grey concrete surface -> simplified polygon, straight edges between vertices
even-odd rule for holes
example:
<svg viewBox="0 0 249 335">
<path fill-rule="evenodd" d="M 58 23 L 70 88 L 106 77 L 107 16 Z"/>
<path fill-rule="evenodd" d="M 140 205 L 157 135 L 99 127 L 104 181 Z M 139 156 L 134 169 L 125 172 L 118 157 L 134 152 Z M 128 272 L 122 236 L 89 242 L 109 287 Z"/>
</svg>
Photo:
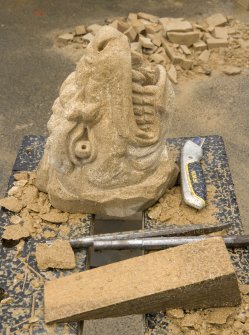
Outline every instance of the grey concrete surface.
<svg viewBox="0 0 249 335">
<path fill-rule="evenodd" d="M 190 1 L 176 0 L 143 0 L 72 0 L 68 1 L 52 0 L 45 1 L 35 0 L 0 0 L 0 44 L 1 50 L 0 73 L 0 138 L 1 142 L 0 153 L 0 191 L 2 196 L 5 192 L 8 178 L 23 135 L 28 134 L 39 134 L 46 135 L 46 124 L 51 113 L 51 106 L 58 93 L 59 88 L 63 80 L 74 68 L 73 62 L 54 49 L 52 36 L 58 31 L 65 30 L 82 23 L 88 24 L 96 22 L 102 22 L 107 16 L 126 15 L 130 12 L 145 11 L 162 17 L 167 16 L 194 18 L 218 12 L 232 15 L 243 21 L 248 20 L 249 14 L 232 0 L 194 0 Z M 177 110 L 173 116 L 172 125 L 169 136 L 186 136 L 212 134 L 221 134 L 224 138 L 228 153 L 229 159 L 245 230 L 249 233 L 249 213 L 248 204 L 249 192 L 248 188 L 249 176 L 248 168 L 249 160 L 249 122 L 248 101 L 249 74 L 247 70 L 240 75 L 232 78 L 213 73 L 211 77 L 186 82 L 176 87 L 177 101 Z M 101 327 L 106 327 L 110 334 L 122 334 L 118 328 L 110 329 L 112 323 L 107 321 L 106 325 L 100 321 Z M 91 332 L 97 334 L 96 324 L 91 324 Z M 137 330 L 141 325 L 141 319 L 136 324 Z M 126 335 L 135 333 L 127 330 Z"/>
</svg>

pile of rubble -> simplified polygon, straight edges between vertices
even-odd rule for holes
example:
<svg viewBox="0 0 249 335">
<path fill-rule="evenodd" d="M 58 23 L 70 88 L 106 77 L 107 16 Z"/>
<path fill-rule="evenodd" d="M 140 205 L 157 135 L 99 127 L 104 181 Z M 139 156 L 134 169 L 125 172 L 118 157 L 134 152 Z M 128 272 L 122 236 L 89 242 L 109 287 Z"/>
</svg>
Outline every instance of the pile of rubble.
<svg viewBox="0 0 249 335">
<path fill-rule="evenodd" d="M 185 311 L 182 309 L 174 309 L 166 311 L 166 313 L 160 313 L 148 315 L 148 323 L 146 331 L 146 335 L 158 335 L 165 334 L 165 328 L 167 328 L 167 334 L 172 335 L 249 335 L 249 285 L 240 285 L 240 289 L 242 298 L 242 304 L 238 307 L 233 307 L 213 308 L 194 311 Z"/>
<path fill-rule="evenodd" d="M 47 194 L 39 191 L 35 185 L 36 173 L 34 172 L 21 172 L 14 175 L 15 180 L 12 188 L 8 192 L 8 197 L 0 199 L 0 205 L 10 211 L 14 212 L 12 216 L 9 218 L 11 225 L 7 226 L 2 236 L 3 240 L 8 240 L 17 241 L 28 238 L 30 236 L 36 237 L 38 239 L 43 238 L 48 239 L 57 237 L 64 238 L 68 236 L 69 230 L 69 225 L 77 225 L 87 215 L 83 214 L 72 214 L 61 211 L 52 207 L 49 201 Z"/>
<path fill-rule="evenodd" d="M 182 18 L 158 17 L 150 14 L 139 12 L 141 13 L 130 13 L 127 18 L 123 17 L 117 17 L 106 19 L 106 24 L 112 26 L 127 36 L 130 42 L 131 49 L 142 54 L 146 61 L 158 64 L 162 64 L 166 67 L 169 77 L 173 83 L 177 83 L 179 75 L 187 76 L 197 74 L 203 74 L 210 75 L 212 70 L 221 67 L 223 72 L 229 75 L 237 74 L 241 72 L 241 67 L 249 67 L 249 25 L 241 23 L 231 17 L 227 17 L 222 14 L 215 14 L 205 19 L 201 22 L 191 22 Z M 58 47 L 62 47 L 66 44 L 71 44 L 78 48 L 84 49 L 92 40 L 97 32 L 102 26 L 98 24 L 93 24 L 88 26 L 82 25 L 76 26 L 72 32 L 66 33 L 58 36 L 56 42 Z"/>
</svg>

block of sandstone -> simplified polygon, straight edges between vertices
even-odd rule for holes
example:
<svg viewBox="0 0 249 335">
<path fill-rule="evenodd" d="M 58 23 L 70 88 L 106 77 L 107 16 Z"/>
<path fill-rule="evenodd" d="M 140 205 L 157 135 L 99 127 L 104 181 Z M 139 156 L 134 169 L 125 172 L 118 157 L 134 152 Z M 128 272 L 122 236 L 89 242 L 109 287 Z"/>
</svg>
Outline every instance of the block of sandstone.
<svg viewBox="0 0 249 335">
<path fill-rule="evenodd" d="M 168 31 L 167 36 L 170 42 L 182 45 L 190 46 L 192 45 L 199 40 L 200 36 L 199 32 L 195 31 L 191 32 L 169 32 Z"/>
<path fill-rule="evenodd" d="M 76 69 L 62 84 L 59 95 L 52 108 L 52 115 L 48 123 L 49 135 L 43 157 L 37 171 L 36 185 L 39 189 L 48 193 L 51 204 L 56 208 L 71 213 L 91 213 L 122 217 L 132 215 L 153 205 L 176 181 L 178 169 L 174 161 L 169 154 L 165 144 L 170 118 L 174 111 L 174 92 L 163 65 L 152 63 L 148 66 L 141 54 L 131 50 L 128 38 L 132 39 L 136 34 L 127 23 L 118 20 L 118 25 L 127 36 L 111 26 L 105 26 L 98 29 L 95 36 L 90 32 L 82 37 L 90 41 L 84 55 L 78 63 Z M 156 48 L 150 39 L 140 35 L 139 42 L 152 53 Z"/>
<path fill-rule="evenodd" d="M 227 47 L 228 45 L 228 41 L 227 39 L 215 38 L 208 38 L 206 41 L 208 48 L 208 49 L 212 49 L 222 47 Z"/>
<path fill-rule="evenodd" d="M 206 20 L 209 26 L 212 27 L 221 26 L 227 23 L 227 19 L 223 14 L 219 13 L 215 14 L 214 14 L 208 17 Z"/>
<path fill-rule="evenodd" d="M 236 274 L 231 264 L 230 257 L 221 237 L 214 238 L 148 254 L 83 272 L 70 275 L 46 283 L 44 292 L 45 312 L 45 319 L 47 323 L 55 322 L 65 322 L 78 321 L 84 319 L 94 319 L 127 315 L 132 314 L 141 314 L 175 308 L 189 309 L 230 306 L 237 306 L 241 301 Z"/>
</svg>

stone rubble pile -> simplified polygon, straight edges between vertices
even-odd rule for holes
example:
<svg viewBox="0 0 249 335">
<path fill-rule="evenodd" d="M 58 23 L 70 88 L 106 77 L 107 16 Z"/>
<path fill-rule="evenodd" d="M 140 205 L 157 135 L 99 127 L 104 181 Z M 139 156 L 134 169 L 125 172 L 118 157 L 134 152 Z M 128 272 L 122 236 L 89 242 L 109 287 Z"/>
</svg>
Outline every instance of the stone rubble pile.
<svg viewBox="0 0 249 335">
<path fill-rule="evenodd" d="M 130 42 L 131 49 L 143 54 L 145 60 L 151 63 L 162 64 L 166 67 L 169 77 L 173 83 L 177 84 L 179 75 L 186 76 L 197 73 L 210 75 L 212 70 L 222 65 L 222 71 L 230 76 L 241 72 L 241 67 L 249 67 L 249 24 L 243 24 L 231 17 L 227 17 L 220 13 L 214 14 L 199 22 L 191 22 L 181 18 L 164 17 L 160 18 L 150 14 L 140 12 L 138 13 L 130 13 L 127 18 L 123 17 L 115 17 L 106 19 L 106 24 L 115 28 L 127 36 Z M 58 46 L 62 47 L 66 44 L 73 44 L 84 49 L 92 40 L 97 32 L 102 26 L 99 24 L 92 24 L 88 26 L 82 25 L 76 26 L 72 32 L 66 33 L 58 36 L 56 41 Z"/>
<path fill-rule="evenodd" d="M 249 335 L 249 285 L 240 285 L 240 290 L 242 298 L 242 304 L 238 307 L 234 307 L 212 308 L 200 310 L 192 310 L 186 311 L 182 309 L 176 309 L 168 310 L 164 313 L 150 314 L 147 317 L 148 322 L 145 334 L 148 335 L 160 335 L 164 334 L 173 335 Z"/>
<path fill-rule="evenodd" d="M 35 185 L 36 173 L 34 172 L 24 172 L 15 173 L 14 176 L 15 180 L 12 187 L 8 192 L 8 197 L 0 199 L 0 206 L 5 208 L 14 213 L 9 217 L 10 225 L 5 227 L 2 237 L 5 240 L 11 240 L 16 241 L 28 238 L 29 236 L 48 239 L 57 237 L 58 238 L 63 238 L 67 237 L 70 230 L 69 226 L 77 227 L 78 224 L 83 228 L 81 220 L 85 218 L 86 214 L 73 214 L 61 211 L 52 207 L 49 201 L 47 194 L 39 191 Z"/>
</svg>

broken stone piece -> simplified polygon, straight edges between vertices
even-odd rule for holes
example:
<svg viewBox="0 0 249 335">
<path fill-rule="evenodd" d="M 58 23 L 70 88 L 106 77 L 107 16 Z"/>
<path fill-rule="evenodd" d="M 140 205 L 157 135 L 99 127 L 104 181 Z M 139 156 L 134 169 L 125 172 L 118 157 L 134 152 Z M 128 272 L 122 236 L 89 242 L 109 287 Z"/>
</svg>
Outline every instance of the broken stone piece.
<svg viewBox="0 0 249 335">
<path fill-rule="evenodd" d="M 44 290 L 45 316 L 45 322 L 68 322 L 81 320 L 114 317 L 132 314 L 141 314 L 175 308 L 189 309 L 215 307 L 234 306 L 240 304 L 241 300 L 235 272 L 232 266 L 228 252 L 222 238 L 216 237 L 206 240 L 147 254 L 142 256 L 100 267 L 95 269 L 74 274 L 54 280 L 46 282 Z"/>
<path fill-rule="evenodd" d="M 199 60 L 205 63 L 208 62 L 210 55 L 210 51 L 208 50 L 204 50 L 200 55 L 198 58 Z"/>
<path fill-rule="evenodd" d="M 218 39 L 227 39 L 228 37 L 228 33 L 226 29 L 227 28 L 217 27 L 216 27 L 213 32 L 213 36 Z"/>
<path fill-rule="evenodd" d="M 129 27 L 129 29 L 124 32 L 124 36 L 125 35 L 128 37 L 129 41 L 133 42 L 136 38 L 137 34 L 137 33 L 133 27 L 131 27 L 133 26 Z"/>
<path fill-rule="evenodd" d="M 12 215 L 9 219 L 11 223 L 16 224 L 20 224 L 22 221 L 21 217 L 17 215 Z"/>
<path fill-rule="evenodd" d="M 162 37 L 162 42 L 163 48 L 164 48 L 167 55 L 173 64 L 180 64 L 182 61 L 182 54 L 181 54 L 168 42 L 163 38 Z"/>
<path fill-rule="evenodd" d="M 157 23 L 159 19 L 157 16 L 150 14 L 142 12 L 139 12 L 137 15 L 138 18 L 143 19 L 150 21 L 154 23 Z"/>
<path fill-rule="evenodd" d="M 155 47 L 151 40 L 150 39 L 143 36 L 144 35 L 139 35 L 139 41 L 141 45 L 145 48 L 150 49 L 154 49 Z"/>
<path fill-rule="evenodd" d="M 177 72 L 175 66 L 172 64 L 171 63 L 169 70 L 167 72 L 170 80 L 175 84 L 177 84 L 178 83 L 177 78 Z"/>
<path fill-rule="evenodd" d="M 95 36 L 98 31 L 102 26 L 98 24 L 91 24 L 93 25 L 89 25 L 86 30 L 87 30 L 88 33 L 91 33 Z"/>
<path fill-rule="evenodd" d="M 227 19 L 226 18 L 223 14 L 219 13 L 215 14 L 214 14 L 206 19 L 207 24 L 212 27 L 221 26 L 227 23 Z"/>
<path fill-rule="evenodd" d="M 49 268 L 69 269 L 73 269 L 76 265 L 74 253 L 70 244 L 68 241 L 57 240 L 50 245 L 44 243 L 40 243 L 36 245 L 36 257 L 38 268 L 41 270 L 45 270 Z"/>
<path fill-rule="evenodd" d="M 74 36 L 72 33 L 66 33 L 58 36 L 58 41 L 61 42 L 65 42 L 63 43 L 69 42 L 73 40 Z"/>
<path fill-rule="evenodd" d="M 53 223 L 63 223 L 67 222 L 68 218 L 68 213 L 59 213 L 55 211 L 52 210 L 48 213 L 42 214 L 41 217 L 44 220 Z"/>
<path fill-rule="evenodd" d="M 199 40 L 200 36 L 199 32 L 193 31 L 195 32 L 168 32 L 167 35 L 168 39 L 173 43 L 176 43 L 182 45 L 190 46 L 192 45 Z"/>
<path fill-rule="evenodd" d="M 220 39 L 212 38 L 208 38 L 206 41 L 208 48 L 208 49 L 212 49 L 222 47 L 226 47 L 228 46 L 228 42 L 227 39 Z"/>
<path fill-rule="evenodd" d="M 29 179 L 29 175 L 27 171 L 22 171 L 14 174 L 14 179 L 17 181 L 23 180 L 27 180 Z"/>
<path fill-rule="evenodd" d="M 8 197 L 0 199 L 0 206 L 5 208 L 9 210 L 14 212 L 19 213 L 23 207 L 23 205 L 21 201 L 16 198 L 12 196 L 11 196 L 9 197 Z"/>
<path fill-rule="evenodd" d="M 161 26 L 157 24 L 148 24 L 150 25 L 146 25 L 145 28 L 146 34 L 153 34 L 157 33 L 161 30 Z"/>
<path fill-rule="evenodd" d="M 166 311 L 167 316 L 174 318 L 179 319 L 183 318 L 184 316 L 185 315 L 183 310 L 178 308 L 179 309 L 171 309 Z"/>
<path fill-rule="evenodd" d="M 223 307 L 225 308 L 214 309 L 208 313 L 208 323 L 212 324 L 216 324 L 221 325 L 226 323 L 229 316 L 231 316 L 236 310 L 236 308 L 227 307 Z"/>
<path fill-rule="evenodd" d="M 44 154 L 37 171 L 36 185 L 40 190 L 48 193 L 52 206 L 66 212 L 100 213 L 111 216 L 129 216 L 151 206 L 169 188 L 173 186 L 178 173 L 178 169 L 168 153 L 164 140 L 168 129 L 168 119 L 174 109 L 174 93 L 165 69 L 162 65 L 143 62 L 143 56 L 131 50 L 127 36 L 110 26 L 100 28 L 91 42 L 86 48 L 86 52 L 77 65 L 75 72 L 71 73 L 62 85 L 59 97 L 54 103 L 52 116 L 48 124 L 50 135 L 48 139 Z M 150 39 L 140 35 L 139 42 L 145 48 L 142 52 L 153 52 L 156 48 Z M 50 222 L 64 222 L 61 218 L 54 220 L 49 213 L 41 217 Z"/>
<path fill-rule="evenodd" d="M 197 51 L 202 51 L 208 48 L 207 47 L 207 46 L 205 42 L 201 40 L 196 42 L 193 44 L 193 47 L 196 52 Z"/>
<path fill-rule="evenodd" d="M 188 32 L 192 30 L 193 28 L 190 22 L 186 21 L 173 20 L 171 19 L 165 27 L 166 32 Z"/>
<path fill-rule="evenodd" d="M 154 55 L 153 53 L 150 57 L 150 60 L 156 63 L 157 64 L 161 64 L 165 63 L 165 57 L 163 55 L 154 53 Z"/>
<path fill-rule="evenodd" d="M 160 47 L 162 43 L 162 40 L 160 34 L 149 34 L 147 35 L 149 39 L 150 38 L 152 42 L 155 46 Z"/>
<path fill-rule="evenodd" d="M 29 237 L 30 235 L 29 231 L 26 228 L 19 224 L 16 224 L 12 225 L 6 226 L 2 236 L 2 239 L 9 240 L 20 240 L 20 239 Z"/>
<path fill-rule="evenodd" d="M 120 32 L 124 33 L 127 29 L 129 29 L 130 26 L 129 23 L 123 21 L 119 21 L 118 19 L 117 24 L 117 28 Z"/>
<path fill-rule="evenodd" d="M 76 26 L 75 29 L 75 35 L 78 36 L 86 34 L 86 29 L 85 25 L 78 25 L 80 26 Z"/>
<path fill-rule="evenodd" d="M 94 35 L 92 33 L 88 33 L 84 35 L 83 38 L 84 41 L 90 42 L 94 39 Z"/>
<path fill-rule="evenodd" d="M 136 32 L 138 34 L 139 34 L 143 31 L 145 30 L 145 26 L 144 25 L 141 21 L 136 19 L 137 20 L 132 20 L 131 23 L 131 25 Z"/>
<path fill-rule="evenodd" d="M 190 70 L 193 66 L 193 60 L 185 57 L 184 55 L 182 58 L 181 67 L 186 70 Z"/>
<path fill-rule="evenodd" d="M 181 45 L 180 47 L 184 54 L 187 55 L 191 55 L 191 52 L 189 48 L 185 45 Z"/>
<path fill-rule="evenodd" d="M 226 66 L 224 66 L 222 72 L 223 72 L 228 75 L 236 75 L 241 73 L 241 68 L 239 67 L 228 65 Z"/>
</svg>

